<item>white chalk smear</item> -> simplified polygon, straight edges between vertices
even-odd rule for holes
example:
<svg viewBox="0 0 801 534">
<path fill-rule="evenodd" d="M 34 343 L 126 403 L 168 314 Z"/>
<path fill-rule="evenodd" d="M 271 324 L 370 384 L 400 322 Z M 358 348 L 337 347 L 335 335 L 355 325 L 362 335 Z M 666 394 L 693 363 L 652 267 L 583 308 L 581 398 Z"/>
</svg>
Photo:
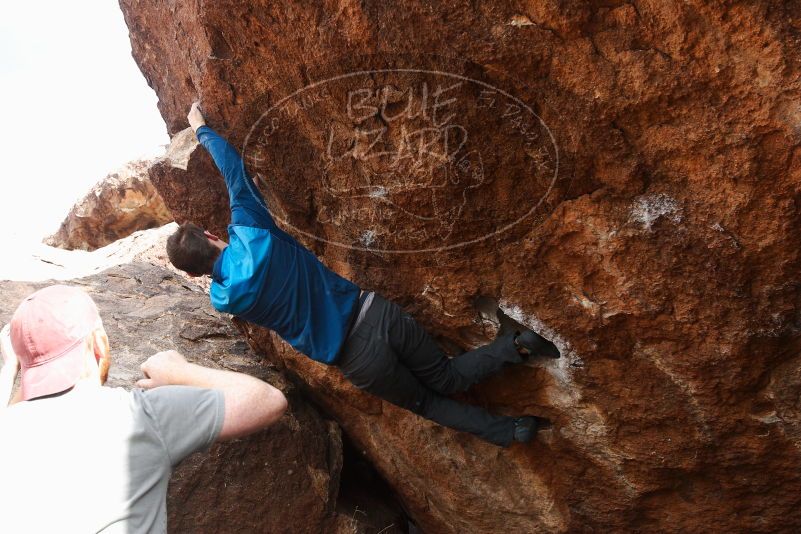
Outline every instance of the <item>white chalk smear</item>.
<svg viewBox="0 0 801 534">
<path fill-rule="evenodd" d="M 635 221 L 643 226 L 646 230 L 651 231 L 652 225 L 661 217 L 665 217 L 675 223 L 679 223 L 682 220 L 681 209 L 677 201 L 668 195 L 661 193 L 656 194 L 644 195 L 636 198 L 631 208 L 630 215 L 630 219 Z"/>
</svg>

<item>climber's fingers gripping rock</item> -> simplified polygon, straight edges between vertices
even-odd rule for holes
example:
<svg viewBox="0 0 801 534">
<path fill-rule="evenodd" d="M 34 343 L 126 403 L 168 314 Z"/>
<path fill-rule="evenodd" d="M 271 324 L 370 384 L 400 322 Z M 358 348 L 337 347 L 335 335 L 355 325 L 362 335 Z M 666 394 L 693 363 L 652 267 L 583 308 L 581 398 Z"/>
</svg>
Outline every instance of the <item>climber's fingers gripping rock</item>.
<svg viewBox="0 0 801 534">
<path fill-rule="evenodd" d="M 201 126 L 205 125 L 205 119 L 200 108 L 200 103 L 196 101 L 193 103 L 187 116 L 188 121 L 192 129 L 196 132 Z"/>
</svg>

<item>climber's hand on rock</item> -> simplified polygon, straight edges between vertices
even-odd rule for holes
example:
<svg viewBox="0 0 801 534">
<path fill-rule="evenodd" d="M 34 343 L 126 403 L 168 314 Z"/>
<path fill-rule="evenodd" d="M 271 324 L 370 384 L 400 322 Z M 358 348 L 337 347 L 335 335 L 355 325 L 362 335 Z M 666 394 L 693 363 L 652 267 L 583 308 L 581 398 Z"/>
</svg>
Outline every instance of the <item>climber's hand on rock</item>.
<svg viewBox="0 0 801 534">
<path fill-rule="evenodd" d="M 191 107 L 189 112 L 187 116 L 188 121 L 192 129 L 196 132 L 199 127 L 205 125 L 205 120 L 200 108 L 199 102 L 194 102 Z"/>
<path fill-rule="evenodd" d="M 185 380 L 190 364 L 179 352 L 172 350 L 157 353 L 148 358 L 140 367 L 145 378 L 141 379 L 137 382 L 137 386 L 141 388 L 148 389 L 168 385 L 181 385 L 185 383 Z"/>
</svg>

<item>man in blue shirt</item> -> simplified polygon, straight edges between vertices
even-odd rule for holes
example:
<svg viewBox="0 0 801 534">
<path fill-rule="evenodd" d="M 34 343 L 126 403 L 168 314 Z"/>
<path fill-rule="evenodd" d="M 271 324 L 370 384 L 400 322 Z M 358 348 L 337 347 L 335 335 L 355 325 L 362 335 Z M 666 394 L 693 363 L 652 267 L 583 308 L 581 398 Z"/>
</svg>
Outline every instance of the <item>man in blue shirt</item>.
<svg viewBox="0 0 801 534">
<path fill-rule="evenodd" d="M 230 196 L 231 224 L 228 228 L 230 242 L 226 243 L 192 223 L 184 223 L 168 240 L 167 251 L 172 265 L 192 275 L 210 275 L 213 279 L 210 291 L 211 302 L 216 309 L 275 331 L 296 350 L 319 362 L 337 366 L 353 384 L 392 403 L 450 428 L 468 432 L 497 445 L 508 446 L 514 441 L 528 442 L 547 421 L 532 415 L 518 418 L 494 415 L 481 408 L 456 402 L 446 395 L 462 391 L 510 363 L 518 363 L 531 354 L 559 357 L 557 347 L 532 331 L 499 337 L 493 343 L 449 359 L 419 324 L 398 306 L 373 292 L 365 291 L 325 267 L 314 255 L 276 225 L 258 189 L 247 175 L 241 158 L 233 147 L 206 125 L 196 102 L 187 117 L 199 141 L 210 154 L 225 180 Z"/>
</svg>

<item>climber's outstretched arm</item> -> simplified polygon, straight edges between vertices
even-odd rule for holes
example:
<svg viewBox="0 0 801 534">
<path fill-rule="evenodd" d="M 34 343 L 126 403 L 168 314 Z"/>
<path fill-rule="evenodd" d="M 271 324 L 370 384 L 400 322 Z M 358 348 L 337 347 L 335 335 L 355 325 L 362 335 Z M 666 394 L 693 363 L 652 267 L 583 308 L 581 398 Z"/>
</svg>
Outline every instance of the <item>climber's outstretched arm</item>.
<svg viewBox="0 0 801 534">
<path fill-rule="evenodd" d="M 188 118 L 190 124 L 197 136 L 198 140 L 210 154 L 225 180 L 229 194 L 232 224 L 259 227 L 273 229 L 275 225 L 263 198 L 253 182 L 247 175 L 242 159 L 236 150 L 223 138 L 205 124 L 205 120 L 198 107 L 198 103 L 194 103 L 189 113 Z"/>
</svg>

